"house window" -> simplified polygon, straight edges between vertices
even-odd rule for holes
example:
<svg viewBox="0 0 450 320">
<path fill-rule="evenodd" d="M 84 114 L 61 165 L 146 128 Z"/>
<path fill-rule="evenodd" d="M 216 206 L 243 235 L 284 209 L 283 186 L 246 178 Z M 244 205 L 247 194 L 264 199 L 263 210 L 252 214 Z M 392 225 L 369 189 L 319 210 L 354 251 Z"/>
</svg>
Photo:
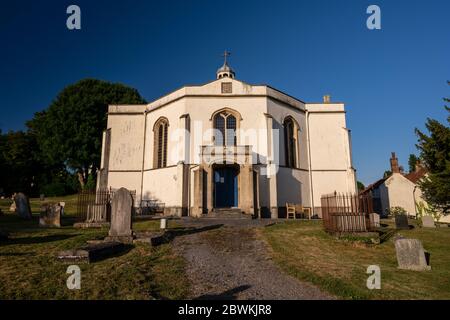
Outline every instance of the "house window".
<svg viewBox="0 0 450 320">
<path fill-rule="evenodd" d="M 295 168 L 296 166 L 296 157 L 297 151 L 296 144 L 297 146 L 296 137 L 296 127 L 294 122 L 292 118 L 287 118 L 284 122 L 284 132 L 285 152 L 286 166 L 291 168 Z"/>
<path fill-rule="evenodd" d="M 237 144 L 236 133 L 236 129 L 237 125 L 235 116 L 227 112 L 222 112 L 214 116 L 214 142 L 216 146 L 234 146 Z"/>
<path fill-rule="evenodd" d="M 167 148 L 168 128 L 169 124 L 167 118 L 160 118 L 156 123 L 154 127 L 154 137 L 155 135 L 154 144 L 154 168 L 162 168 L 167 166 Z"/>
</svg>

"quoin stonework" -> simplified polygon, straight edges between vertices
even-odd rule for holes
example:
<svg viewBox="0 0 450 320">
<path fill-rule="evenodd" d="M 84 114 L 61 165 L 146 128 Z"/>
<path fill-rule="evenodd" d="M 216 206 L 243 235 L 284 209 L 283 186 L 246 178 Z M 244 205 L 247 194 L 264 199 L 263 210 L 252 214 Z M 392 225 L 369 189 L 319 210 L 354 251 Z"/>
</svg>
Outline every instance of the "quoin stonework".
<svg viewBox="0 0 450 320">
<path fill-rule="evenodd" d="M 236 79 L 235 73 L 229 65 L 225 56 L 225 62 L 216 74 L 216 80 L 198 86 L 186 86 L 145 105 L 109 105 L 108 122 L 103 139 L 101 169 L 98 176 L 97 189 L 125 187 L 130 190 L 136 190 L 135 205 L 139 206 L 142 201 L 156 201 L 164 204 L 164 214 L 169 215 L 199 217 L 224 208 L 237 210 L 248 215 L 276 218 L 285 215 L 286 202 L 295 203 L 311 208 L 313 214 L 321 216 L 320 195 L 336 192 L 356 193 L 356 178 L 352 160 L 350 131 L 346 128 L 346 114 L 344 103 L 333 103 L 328 95 L 319 103 L 309 103 L 293 97 L 267 85 L 252 85 Z"/>
</svg>

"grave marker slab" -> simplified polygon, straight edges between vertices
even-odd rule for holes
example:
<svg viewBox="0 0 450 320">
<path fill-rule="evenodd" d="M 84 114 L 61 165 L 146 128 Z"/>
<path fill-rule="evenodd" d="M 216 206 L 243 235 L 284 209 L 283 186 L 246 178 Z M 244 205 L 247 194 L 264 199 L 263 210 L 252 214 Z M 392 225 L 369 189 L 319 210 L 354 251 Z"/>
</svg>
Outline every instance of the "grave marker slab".
<svg viewBox="0 0 450 320">
<path fill-rule="evenodd" d="M 395 217 L 395 221 L 396 229 L 409 229 L 409 225 L 407 216 L 402 214 L 400 215 L 396 215 Z"/>
<path fill-rule="evenodd" d="M 428 265 L 426 255 L 424 249 L 420 240 L 416 239 L 410 239 L 400 238 L 395 241 L 395 245 L 396 253 L 398 264 L 398 268 L 407 270 L 420 271 L 431 270 L 431 267 Z"/>
<path fill-rule="evenodd" d="M 96 243 L 91 243 L 85 246 L 78 249 L 62 251 L 58 253 L 57 258 L 61 261 L 71 263 L 88 263 L 99 260 L 118 253 L 122 252 L 126 247 L 123 243 L 117 242 L 100 242 Z"/>
<path fill-rule="evenodd" d="M 125 188 L 120 188 L 114 195 L 111 206 L 111 222 L 110 226 L 109 235 L 105 240 L 110 241 L 114 241 L 126 243 L 132 243 L 134 238 L 132 227 L 132 212 L 133 200 L 129 191 Z"/>
<path fill-rule="evenodd" d="M 42 207 L 39 221 L 39 225 L 43 227 L 61 227 L 61 216 L 62 210 L 63 208 L 58 204 L 47 204 Z"/>
<path fill-rule="evenodd" d="M 376 228 L 380 227 L 380 215 L 376 213 L 370 213 L 369 216 L 370 226 Z"/>
<path fill-rule="evenodd" d="M 434 218 L 431 216 L 427 215 L 422 217 L 422 227 L 427 228 L 433 228 L 437 227 L 435 225 Z"/>
<path fill-rule="evenodd" d="M 24 219 L 30 219 L 32 218 L 29 200 L 27 196 L 26 195 L 22 193 L 18 193 L 14 198 L 15 206 L 16 206 L 16 210 L 15 210 L 19 217 L 23 218 Z"/>
</svg>

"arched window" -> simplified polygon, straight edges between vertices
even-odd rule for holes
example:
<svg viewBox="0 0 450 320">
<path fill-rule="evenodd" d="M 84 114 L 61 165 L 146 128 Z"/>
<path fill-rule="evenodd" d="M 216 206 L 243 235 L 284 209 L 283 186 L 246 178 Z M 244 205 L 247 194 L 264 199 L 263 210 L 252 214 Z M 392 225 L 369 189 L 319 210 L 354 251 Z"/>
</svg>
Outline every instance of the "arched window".
<svg viewBox="0 0 450 320">
<path fill-rule="evenodd" d="M 236 133 L 237 124 L 236 117 L 227 111 L 224 111 L 219 113 L 214 116 L 214 144 L 217 146 L 234 146 L 237 144 Z"/>
<path fill-rule="evenodd" d="M 167 118 L 161 118 L 155 123 L 154 130 L 154 168 L 162 168 L 167 166 L 167 148 L 168 128 L 169 124 Z"/>
<path fill-rule="evenodd" d="M 285 152 L 286 166 L 292 168 L 296 168 L 297 143 L 296 126 L 292 118 L 286 118 L 283 124 L 284 126 L 284 136 Z"/>
</svg>

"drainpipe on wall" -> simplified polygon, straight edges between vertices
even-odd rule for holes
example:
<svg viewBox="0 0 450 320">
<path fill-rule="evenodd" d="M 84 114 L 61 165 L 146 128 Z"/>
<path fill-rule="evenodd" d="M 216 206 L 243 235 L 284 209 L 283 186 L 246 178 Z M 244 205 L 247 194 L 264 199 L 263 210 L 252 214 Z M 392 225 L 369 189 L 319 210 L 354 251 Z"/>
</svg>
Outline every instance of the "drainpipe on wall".
<svg viewBox="0 0 450 320">
<path fill-rule="evenodd" d="M 312 168 L 311 161 L 310 142 L 309 122 L 309 114 L 310 114 L 307 109 L 306 112 L 306 116 L 307 136 L 307 145 L 308 161 L 309 175 L 310 193 L 311 205 L 311 209 L 312 215 L 315 215 L 313 186 L 312 179 Z"/>
<path fill-rule="evenodd" d="M 145 156 L 146 138 L 146 134 L 147 124 L 146 126 L 147 120 L 147 112 L 148 114 L 147 108 L 144 112 L 144 128 L 143 147 L 142 163 L 141 170 L 141 182 L 140 199 L 139 206 L 141 205 L 143 198 L 143 178 L 144 172 Z"/>
<path fill-rule="evenodd" d="M 416 219 L 417 217 L 417 209 L 416 200 L 415 193 L 418 186 L 416 184 L 413 190 L 413 198 L 414 204 L 415 214 Z"/>
</svg>

